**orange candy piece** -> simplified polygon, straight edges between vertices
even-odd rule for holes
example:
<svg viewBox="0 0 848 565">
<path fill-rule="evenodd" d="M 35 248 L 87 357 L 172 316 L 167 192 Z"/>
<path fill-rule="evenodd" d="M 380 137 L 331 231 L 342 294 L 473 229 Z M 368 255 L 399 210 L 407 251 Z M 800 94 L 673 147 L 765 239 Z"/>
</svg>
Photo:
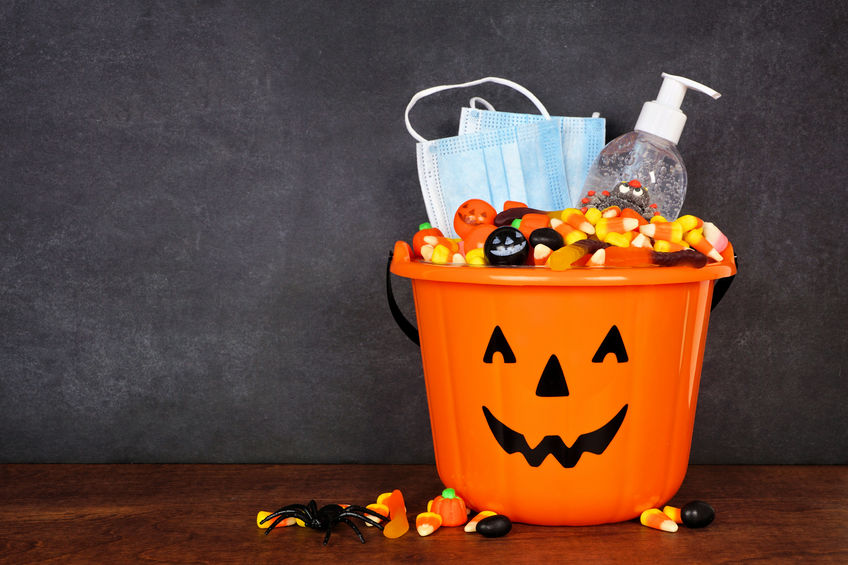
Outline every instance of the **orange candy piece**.
<svg viewBox="0 0 848 565">
<path fill-rule="evenodd" d="M 681 508 L 680 508 L 667 505 L 662 508 L 662 513 L 669 517 L 673 521 L 678 524 L 682 524 L 683 523 L 681 515 Z"/>
<path fill-rule="evenodd" d="M 384 536 L 392 539 L 400 537 L 408 531 L 410 526 L 407 516 L 407 512 L 403 496 L 400 490 L 396 489 L 390 493 L 379 496 L 376 502 L 385 504 L 389 509 L 390 521 L 385 526 L 383 530 Z"/>
<path fill-rule="evenodd" d="M 650 265 L 653 263 L 652 258 L 653 251 L 649 248 L 632 247 L 622 247 L 610 246 L 605 249 L 606 252 L 604 265 L 614 267 L 625 267 Z"/>
<path fill-rule="evenodd" d="M 463 237 L 464 247 L 466 253 L 474 249 L 483 248 L 488 235 L 497 228 L 492 224 L 479 224 L 471 228 L 467 234 Z"/>
<path fill-rule="evenodd" d="M 527 213 L 522 216 L 518 230 L 529 240 L 531 233 L 536 229 L 550 226 L 550 219 L 546 214 L 532 213 Z"/>
<path fill-rule="evenodd" d="M 478 199 L 470 199 L 463 203 L 457 210 L 454 216 L 453 225 L 455 232 L 459 237 L 464 239 L 475 226 L 485 224 L 494 225 L 494 220 L 497 213 L 493 206 L 484 200 Z"/>
</svg>

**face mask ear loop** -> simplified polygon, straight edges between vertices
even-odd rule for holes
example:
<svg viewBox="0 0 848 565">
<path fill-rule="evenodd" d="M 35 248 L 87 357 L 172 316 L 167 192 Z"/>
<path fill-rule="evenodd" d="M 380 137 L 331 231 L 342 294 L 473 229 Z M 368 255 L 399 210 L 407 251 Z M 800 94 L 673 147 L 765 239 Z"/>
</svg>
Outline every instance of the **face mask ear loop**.
<svg viewBox="0 0 848 565">
<path fill-rule="evenodd" d="M 422 90 L 414 95 L 408 104 L 405 111 L 405 123 L 408 131 L 413 138 L 420 142 L 424 142 L 428 141 L 414 130 L 411 125 L 409 118 L 409 114 L 413 106 L 421 99 L 432 94 L 450 89 L 468 87 L 490 82 L 508 86 L 518 91 L 526 96 L 536 107 L 545 119 L 550 119 L 550 114 L 536 96 L 524 87 L 510 80 L 497 77 L 487 77 L 478 80 L 452 85 L 441 85 Z"/>
<path fill-rule="evenodd" d="M 482 97 L 472 97 L 469 101 L 469 106 L 473 109 L 477 109 L 477 104 L 479 103 L 483 106 L 489 111 L 495 111 L 494 106 Z"/>
</svg>

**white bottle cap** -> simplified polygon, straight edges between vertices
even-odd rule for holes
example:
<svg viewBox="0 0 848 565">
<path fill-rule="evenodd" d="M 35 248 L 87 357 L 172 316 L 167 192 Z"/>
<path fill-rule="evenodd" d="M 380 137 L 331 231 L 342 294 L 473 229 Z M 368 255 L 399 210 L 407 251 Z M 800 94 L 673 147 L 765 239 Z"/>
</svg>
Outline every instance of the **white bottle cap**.
<svg viewBox="0 0 848 565">
<path fill-rule="evenodd" d="M 662 73 L 663 82 L 655 101 L 645 102 L 634 129 L 656 135 L 677 144 L 686 121 L 686 115 L 680 111 L 680 106 L 688 88 L 693 89 L 708 95 L 715 99 L 721 96 L 718 92 L 702 84 L 683 77 Z"/>
</svg>

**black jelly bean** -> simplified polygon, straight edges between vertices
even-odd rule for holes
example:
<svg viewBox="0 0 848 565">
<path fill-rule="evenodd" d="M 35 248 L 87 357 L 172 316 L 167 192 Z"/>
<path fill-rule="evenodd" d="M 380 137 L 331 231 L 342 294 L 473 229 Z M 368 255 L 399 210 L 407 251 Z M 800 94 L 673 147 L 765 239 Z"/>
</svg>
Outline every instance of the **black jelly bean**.
<svg viewBox="0 0 848 565">
<path fill-rule="evenodd" d="M 690 528 L 700 528 L 708 526 L 715 519 L 715 510 L 706 502 L 696 500 L 688 503 L 681 508 L 681 519 L 684 525 Z"/>
<path fill-rule="evenodd" d="M 511 531 L 512 524 L 508 517 L 499 514 L 497 515 L 489 516 L 479 521 L 476 526 L 476 531 L 486 538 L 495 538 L 504 536 Z"/>
<path fill-rule="evenodd" d="M 528 241 L 518 229 L 510 226 L 505 226 L 496 229 L 490 233 L 484 244 L 484 254 L 491 265 L 497 266 L 522 265 L 526 263 L 530 253 L 530 247 Z"/>
<path fill-rule="evenodd" d="M 549 248 L 554 251 L 560 248 L 564 245 L 564 241 L 562 235 L 553 228 L 543 227 L 535 230 L 530 234 L 529 241 L 533 248 L 540 244 L 546 245 Z"/>
</svg>

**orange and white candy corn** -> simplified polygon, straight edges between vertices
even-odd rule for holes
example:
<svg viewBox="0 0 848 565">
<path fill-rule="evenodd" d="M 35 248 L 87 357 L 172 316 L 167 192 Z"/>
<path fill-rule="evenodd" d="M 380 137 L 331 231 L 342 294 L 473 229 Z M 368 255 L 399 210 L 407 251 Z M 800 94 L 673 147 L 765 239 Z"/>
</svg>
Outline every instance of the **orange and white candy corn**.
<svg viewBox="0 0 848 565">
<path fill-rule="evenodd" d="M 562 212 L 561 220 L 573 227 L 587 234 L 594 234 L 595 230 L 594 226 L 587 220 L 583 213 L 575 209 L 567 209 Z"/>
<path fill-rule="evenodd" d="M 553 251 L 551 248 L 543 244 L 537 244 L 533 250 L 533 264 L 537 266 L 545 265 Z"/>
<path fill-rule="evenodd" d="M 700 228 L 691 230 L 685 234 L 685 241 L 691 245 L 695 249 L 715 261 L 722 261 L 722 256 L 709 242 L 703 235 L 703 230 Z"/>
<path fill-rule="evenodd" d="M 424 537 L 429 535 L 436 531 L 442 524 L 442 517 L 438 514 L 429 511 L 418 514 L 416 518 L 416 530 L 420 536 Z"/>
<path fill-rule="evenodd" d="M 496 515 L 497 513 L 493 511 L 482 511 L 474 516 L 464 527 L 464 531 L 467 533 L 472 533 L 476 532 L 476 528 L 479 521 L 487 517 Z"/>
<path fill-rule="evenodd" d="M 635 218 L 617 217 L 612 218 L 601 218 L 595 226 L 596 234 L 599 239 L 603 241 L 608 233 L 624 233 L 639 228 L 639 222 Z"/>
<path fill-rule="evenodd" d="M 678 525 L 660 510 L 656 508 L 652 508 L 644 511 L 639 518 L 642 525 L 659 530 L 673 533 L 678 530 Z"/>
<path fill-rule="evenodd" d="M 272 512 L 264 511 L 259 511 L 256 518 L 257 526 L 261 528 L 266 528 L 270 526 L 275 520 L 269 520 L 263 524 L 262 521 L 266 518 L 272 514 Z M 292 517 L 286 517 L 278 523 L 276 527 L 284 527 L 294 525 L 296 522 L 296 518 Z"/>
<path fill-rule="evenodd" d="M 683 238 L 683 229 L 681 225 L 675 221 L 670 222 L 664 222 L 650 223 L 639 227 L 639 231 L 643 234 L 656 240 L 662 240 L 676 242 L 680 242 Z"/>
</svg>

